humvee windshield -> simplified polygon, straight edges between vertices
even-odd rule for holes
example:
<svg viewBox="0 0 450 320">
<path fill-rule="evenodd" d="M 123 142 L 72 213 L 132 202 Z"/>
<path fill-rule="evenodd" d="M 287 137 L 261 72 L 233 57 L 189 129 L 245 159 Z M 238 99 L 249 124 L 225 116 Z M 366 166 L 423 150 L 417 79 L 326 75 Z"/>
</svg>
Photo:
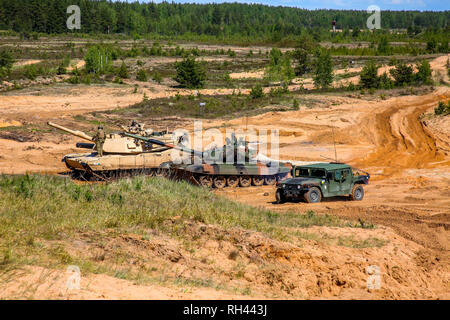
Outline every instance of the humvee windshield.
<svg viewBox="0 0 450 320">
<path fill-rule="evenodd" d="M 321 178 L 325 178 L 326 176 L 326 171 L 323 169 L 319 169 L 301 168 L 296 168 L 295 175 L 297 177 L 308 177 Z"/>
</svg>

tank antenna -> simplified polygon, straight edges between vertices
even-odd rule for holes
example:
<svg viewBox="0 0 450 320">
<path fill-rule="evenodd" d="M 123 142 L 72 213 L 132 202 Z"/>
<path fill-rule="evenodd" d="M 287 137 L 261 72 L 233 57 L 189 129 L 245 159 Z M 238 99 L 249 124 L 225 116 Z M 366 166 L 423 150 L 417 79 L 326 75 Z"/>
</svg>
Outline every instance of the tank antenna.
<svg viewBox="0 0 450 320">
<path fill-rule="evenodd" d="M 337 154 L 336 143 L 334 131 L 334 127 L 332 127 L 333 140 L 334 144 L 335 158 L 335 162 L 338 162 L 337 158 Z"/>
</svg>

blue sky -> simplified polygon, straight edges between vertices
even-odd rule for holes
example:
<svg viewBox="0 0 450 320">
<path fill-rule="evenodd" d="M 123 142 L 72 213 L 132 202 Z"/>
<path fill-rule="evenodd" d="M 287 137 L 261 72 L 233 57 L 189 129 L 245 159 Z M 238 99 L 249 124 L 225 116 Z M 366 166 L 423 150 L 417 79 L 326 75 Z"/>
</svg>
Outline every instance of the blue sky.
<svg viewBox="0 0 450 320">
<path fill-rule="evenodd" d="M 279 6 L 277 5 L 303 8 L 308 9 L 335 9 L 366 10 L 369 5 L 377 5 L 383 10 L 409 10 L 432 11 L 437 11 L 450 10 L 450 0 L 252 0 L 254 1 L 238 0 L 227 1 L 219 0 L 198 0 L 194 1 L 176 0 L 173 2 L 182 3 L 188 2 L 203 3 L 207 3 L 216 2 L 214 3 L 229 2 L 256 3 Z M 152 2 L 149 0 L 145 0 L 145 2 Z M 161 1 L 153 1 L 157 3 Z"/>
</svg>

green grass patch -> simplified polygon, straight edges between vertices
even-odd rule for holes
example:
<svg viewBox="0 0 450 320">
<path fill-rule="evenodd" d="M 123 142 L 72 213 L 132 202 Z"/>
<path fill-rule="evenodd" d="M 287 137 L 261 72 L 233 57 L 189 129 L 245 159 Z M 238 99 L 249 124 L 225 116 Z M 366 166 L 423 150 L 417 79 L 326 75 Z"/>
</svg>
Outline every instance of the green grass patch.
<svg viewBox="0 0 450 320">
<path fill-rule="evenodd" d="M 300 230 L 313 226 L 343 227 L 362 228 L 362 224 L 345 221 L 331 215 L 318 215 L 312 211 L 302 214 L 292 212 L 280 213 L 235 202 L 185 182 L 175 182 L 160 178 L 138 177 L 105 184 L 91 184 L 79 185 L 68 179 L 55 176 L 28 175 L 20 176 L 10 176 L 2 175 L 0 181 L 0 272 L 13 269 L 19 266 L 33 264 L 55 268 L 75 264 L 83 267 L 84 272 L 103 273 L 120 278 L 143 281 L 135 272 L 127 271 L 125 267 L 130 257 L 128 251 L 115 251 L 114 266 L 107 267 L 99 262 L 71 254 L 64 246 L 64 241 L 75 239 L 81 234 L 89 234 L 89 241 L 94 243 L 123 234 L 138 234 L 144 237 L 149 234 L 149 229 L 182 241 L 197 240 L 186 234 L 185 222 L 203 223 L 217 226 L 224 230 L 235 228 L 264 233 L 269 238 L 297 243 L 306 237 Z M 382 246 L 383 242 L 373 239 L 362 243 L 358 240 L 344 238 L 332 240 L 338 245 L 360 248 Z M 312 240 L 322 241 L 312 236 Z"/>
</svg>

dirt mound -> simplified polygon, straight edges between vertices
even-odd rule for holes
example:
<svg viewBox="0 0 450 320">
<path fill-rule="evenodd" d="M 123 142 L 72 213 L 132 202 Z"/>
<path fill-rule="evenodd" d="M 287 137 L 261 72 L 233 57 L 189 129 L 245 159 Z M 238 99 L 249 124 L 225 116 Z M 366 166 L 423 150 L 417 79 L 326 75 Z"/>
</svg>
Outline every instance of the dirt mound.
<svg viewBox="0 0 450 320">
<path fill-rule="evenodd" d="M 161 299 L 170 298 L 220 298 L 246 296 L 257 298 L 294 298 L 298 299 L 321 298 L 337 299 L 346 298 L 391 299 L 447 298 L 445 287 L 449 283 L 447 266 L 443 265 L 440 257 L 431 254 L 416 244 L 396 236 L 388 229 L 382 228 L 373 230 L 324 228 L 307 229 L 311 234 L 316 233 L 323 236 L 350 234 L 353 241 L 369 236 L 379 238 L 385 244 L 380 247 L 356 248 L 329 245 L 313 240 L 305 240 L 298 244 L 273 240 L 259 233 L 234 228 L 226 230 L 214 226 L 190 222 L 177 226 L 183 228 L 183 239 L 178 240 L 149 232 L 147 236 L 129 234 L 120 236 L 97 234 L 80 234 L 79 238 L 71 241 L 46 241 L 42 244 L 48 248 L 65 246 L 67 253 L 72 257 L 85 257 L 107 272 L 101 276 L 83 273 L 81 290 L 75 293 L 64 290 L 64 272 L 31 267 L 32 275 L 14 275 L 15 280 L 5 285 L 1 297 L 23 297 L 56 298 L 108 298 L 131 299 L 136 297 Z M 381 284 L 379 289 L 367 288 L 367 282 L 370 276 L 366 269 L 374 265 L 381 271 Z M 34 291 L 24 290 L 25 281 L 41 278 L 33 283 Z M 12 277 L 7 273 L 1 277 L 2 282 Z M 45 292 L 56 281 L 54 288 Z M 129 281 L 134 281 L 137 285 L 132 285 Z M 38 274 L 48 273 L 44 277 Z"/>
</svg>

